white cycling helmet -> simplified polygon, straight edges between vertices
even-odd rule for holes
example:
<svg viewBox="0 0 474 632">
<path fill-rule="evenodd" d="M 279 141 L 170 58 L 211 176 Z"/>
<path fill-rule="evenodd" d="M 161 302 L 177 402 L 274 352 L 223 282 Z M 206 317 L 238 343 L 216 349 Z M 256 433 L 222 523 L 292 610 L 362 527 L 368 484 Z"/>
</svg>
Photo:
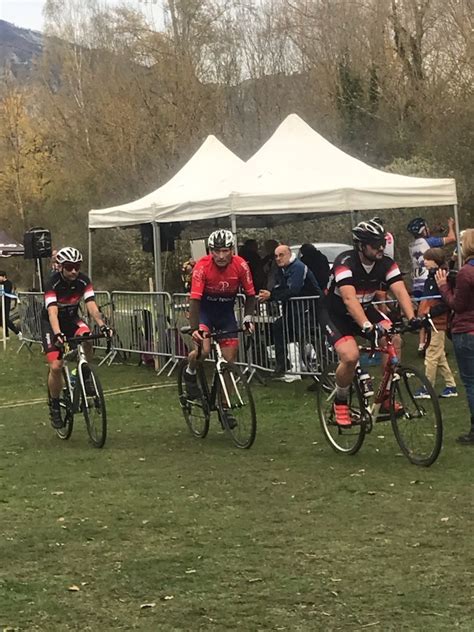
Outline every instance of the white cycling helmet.
<svg viewBox="0 0 474 632">
<path fill-rule="evenodd" d="M 234 237 L 232 232 L 224 229 L 214 231 L 209 237 L 208 240 L 208 245 L 211 250 L 223 248 L 233 248 L 234 244 Z"/>
<path fill-rule="evenodd" d="M 83 257 L 79 250 L 72 247 L 64 247 L 57 252 L 55 259 L 58 264 L 63 264 L 67 262 L 74 263 L 78 263 L 83 261 Z"/>
</svg>

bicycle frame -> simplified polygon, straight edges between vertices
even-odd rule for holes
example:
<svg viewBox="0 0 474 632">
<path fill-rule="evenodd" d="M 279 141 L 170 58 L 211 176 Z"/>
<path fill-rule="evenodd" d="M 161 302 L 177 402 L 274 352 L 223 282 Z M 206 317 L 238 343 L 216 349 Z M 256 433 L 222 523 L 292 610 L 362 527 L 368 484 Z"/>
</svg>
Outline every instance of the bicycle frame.
<svg viewBox="0 0 474 632">
<path fill-rule="evenodd" d="M 225 380 L 223 368 L 227 363 L 227 361 L 223 356 L 221 347 L 216 339 L 212 337 L 211 346 L 211 351 L 214 351 L 216 355 L 215 368 L 210 393 L 206 383 L 208 382 L 204 381 L 206 391 L 205 395 L 212 410 L 216 410 L 216 402 L 219 383 L 220 383 L 225 399 L 225 403 L 228 408 L 231 408 L 231 401 Z M 241 405 L 244 404 L 239 391 L 233 374 L 231 374 L 232 385 Z"/>
</svg>

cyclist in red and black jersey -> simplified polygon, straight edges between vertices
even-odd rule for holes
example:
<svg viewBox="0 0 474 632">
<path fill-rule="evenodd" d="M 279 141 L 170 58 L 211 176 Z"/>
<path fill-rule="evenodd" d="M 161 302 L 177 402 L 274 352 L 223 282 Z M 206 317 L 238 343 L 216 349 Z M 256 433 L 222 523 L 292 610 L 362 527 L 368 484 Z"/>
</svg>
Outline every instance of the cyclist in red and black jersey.
<svg viewBox="0 0 474 632">
<path fill-rule="evenodd" d="M 103 321 L 96 302 L 93 287 L 88 277 L 80 272 L 82 260 L 82 254 L 73 247 L 65 247 L 58 251 L 55 259 L 60 269 L 51 275 L 45 287 L 45 304 L 41 316 L 41 323 L 43 347 L 49 366 L 48 385 L 51 398 L 51 420 L 53 427 L 58 428 L 62 426 L 62 422 L 59 407 L 59 399 L 62 387 L 62 375 L 63 361 L 61 355 L 61 349 L 67 337 L 79 336 L 91 333 L 89 328 L 79 315 L 79 304 L 83 298 L 88 313 L 94 320 L 106 336 L 112 336 L 112 331 Z M 91 343 L 84 343 L 84 349 L 90 361 L 93 352 Z"/>
<path fill-rule="evenodd" d="M 349 391 L 359 359 L 359 349 L 354 336 L 361 335 L 371 339 L 390 329 L 392 322 L 373 303 L 377 291 L 388 287 L 399 302 L 402 312 L 411 323 L 413 329 L 420 329 L 420 321 L 416 319 L 412 303 L 398 266 L 394 260 L 384 254 L 386 232 L 378 220 L 373 219 L 367 222 L 360 222 L 353 230 L 354 249 L 340 254 L 335 260 L 329 285 L 327 304 L 330 320 L 325 325 L 326 335 L 338 354 L 339 364 L 336 373 L 336 389 L 335 408 L 336 422 L 342 426 L 351 426 L 350 410 L 347 403 Z M 388 398 L 385 406 L 388 411 Z"/>
<path fill-rule="evenodd" d="M 238 347 L 237 326 L 234 310 L 235 299 L 241 288 L 246 296 L 243 324 L 250 333 L 254 330 L 253 317 L 256 301 L 253 281 L 249 265 L 243 258 L 233 254 L 234 240 L 232 232 L 228 230 L 217 230 L 210 235 L 208 241 L 210 254 L 201 258 L 196 264 L 193 270 L 190 297 L 190 326 L 194 330 L 192 335 L 195 342 L 201 349 L 201 359 L 205 359 L 210 351 L 210 339 L 202 337 L 203 332 L 222 331 L 234 332 L 223 336 L 219 341 L 224 358 L 231 363 L 236 360 Z M 201 395 L 196 376 L 197 350 L 192 350 L 188 357 L 189 363 L 184 375 L 186 384 L 187 394 L 190 399 L 199 399 Z"/>
</svg>

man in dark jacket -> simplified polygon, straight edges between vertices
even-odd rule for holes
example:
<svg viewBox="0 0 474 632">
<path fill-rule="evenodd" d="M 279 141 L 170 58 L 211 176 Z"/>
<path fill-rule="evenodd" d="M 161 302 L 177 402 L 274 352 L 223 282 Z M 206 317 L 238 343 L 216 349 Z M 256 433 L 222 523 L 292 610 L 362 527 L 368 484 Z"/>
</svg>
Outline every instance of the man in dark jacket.
<svg viewBox="0 0 474 632">
<path fill-rule="evenodd" d="M 5 327 L 5 334 L 7 338 L 9 335 L 9 329 L 18 336 L 20 334 L 20 330 L 18 329 L 10 318 L 11 297 L 13 296 L 13 289 L 12 282 L 8 280 L 6 272 L 0 270 L 0 293 L 3 293 L 5 295 L 3 299 L 5 303 L 5 316 L 6 326 L 3 325 L 2 320 L 2 315 L 1 302 L 0 305 L 0 326 Z M 0 296 L 0 301 L 2 300 Z"/>
<path fill-rule="evenodd" d="M 296 322 L 308 322 L 308 314 L 300 313 L 302 309 L 308 311 L 308 305 L 293 304 L 290 308 L 288 300 L 295 297 L 321 296 L 322 292 L 313 274 L 304 263 L 293 254 L 288 245 L 279 245 L 275 250 L 275 258 L 278 268 L 275 285 L 272 290 L 259 290 L 259 301 L 281 301 L 283 305 L 282 316 L 273 323 L 273 334 L 275 346 L 276 366 L 274 377 L 282 377 L 290 367 L 284 342 L 294 342 L 296 335 Z"/>
</svg>

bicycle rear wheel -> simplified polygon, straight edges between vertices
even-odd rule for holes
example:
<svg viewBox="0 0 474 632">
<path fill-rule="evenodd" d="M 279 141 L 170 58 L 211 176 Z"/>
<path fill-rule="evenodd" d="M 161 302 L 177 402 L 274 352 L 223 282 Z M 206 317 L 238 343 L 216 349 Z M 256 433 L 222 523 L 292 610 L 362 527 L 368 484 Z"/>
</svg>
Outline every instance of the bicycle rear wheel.
<svg viewBox="0 0 474 632">
<path fill-rule="evenodd" d="M 63 422 L 63 427 L 54 429 L 57 435 L 61 440 L 68 440 L 72 433 L 74 420 L 73 411 L 73 407 L 68 385 L 66 371 L 67 370 L 63 369 L 63 388 L 60 397 L 60 406 L 61 418 Z M 50 407 L 51 396 L 48 388 L 48 407 Z"/>
<path fill-rule="evenodd" d="M 219 378 L 217 397 L 217 405 L 220 421 L 230 436 L 235 446 L 242 449 L 247 449 L 251 447 L 256 437 L 257 423 L 255 406 L 251 390 L 247 379 L 238 366 L 230 362 L 222 363 L 222 369 L 227 395 L 224 391 L 222 382 Z"/>
<path fill-rule="evenodd" d="M 355 454 L 361 447 L 364 441 L 367 425 L 367 415 L 357 379 L 354 380 L 350 388 L 348 402 L 353 422 L 351 426 L 347 428 L 341 427 L 336 423 L 334 409 L 334 402 L 336 390 L 335 373 L 338 363 L 331 363 L 324 370 L 321 376 L 318 392 L 317 405 L 318 414 L 322 430 L 328 442 L 335 451 L 346 454 Z"/>
<path fill-rule="evenodd" d="M 101 384 L 96 372 L 88 363 L 81 363 L 80 368 L 82 379 L 86 392 L 86 396 L 84 396 L 81 383 L 77 386 L 81 389 L 81 408 L 85 421 L 88 434 L 93 445 L 98 448 L 102 448 L 105 443 L 107 435 L 107 419 L 105 401 Z"/>
<path fill-rule="evenodd" d="M 199 366 L 197 372 L 197 379 L 202 395 L 201 399 L 191 400 L 187 398 L 184 376 L 189 361 L 185 359 L 179 364 L 178 377 L 178 392 L 179 400 L 182 412 L 187 425 L 191 433 L 198 438 L 205 438 L 209 430 L 210 416 L 209 405 L 206 396 L 208 392 L 204 368 Z"/>
<path fill-rule="evenodd" d="M 417 369 L 405 366 L 398 368 L 392 381 L 390 395 L 391 424 L 396 439 L 402 451 L 412 464 L 423 466 L 430 466 L 435 462 L 441 450 L 443 434 L 442 414 L 437 396 L 429 380 Z M 423 399 L 415 399 L 414 394 L 419 390 L 427 392 L 428 397 Z M 403 406 L 402 410 L 396 413 L 395 408 L 396 401 Z"/>
</svg>

